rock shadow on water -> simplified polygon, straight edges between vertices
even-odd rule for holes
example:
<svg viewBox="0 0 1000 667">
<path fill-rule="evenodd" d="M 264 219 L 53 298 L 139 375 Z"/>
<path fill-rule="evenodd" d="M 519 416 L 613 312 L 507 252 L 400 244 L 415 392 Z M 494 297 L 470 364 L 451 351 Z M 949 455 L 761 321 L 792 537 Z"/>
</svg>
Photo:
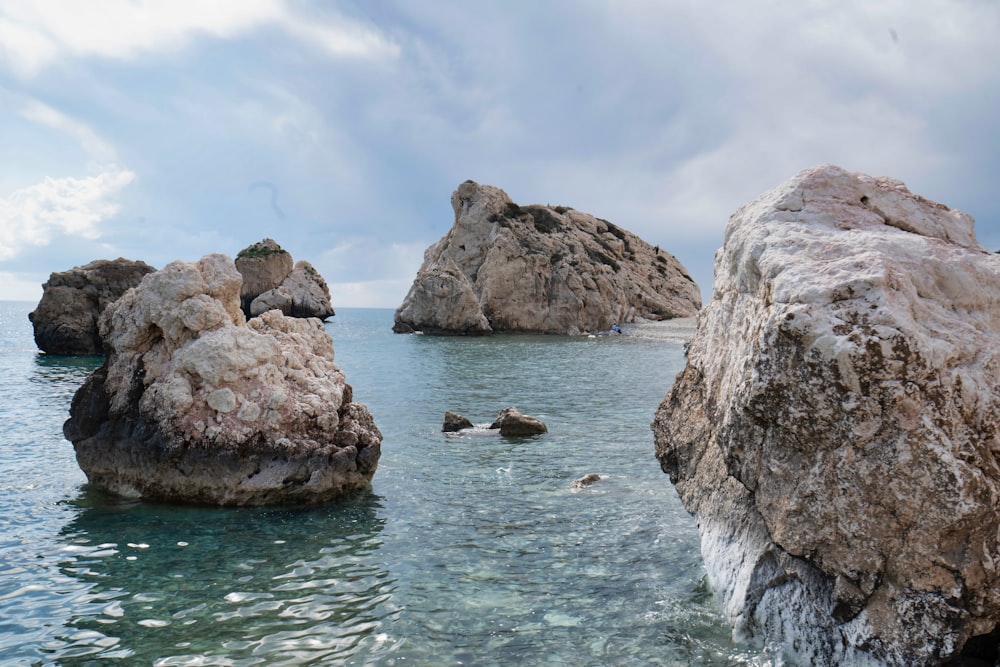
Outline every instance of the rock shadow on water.
<svg viewBox="0 0 1000 667">
<path fill-rule="evenodd" d="M 63 545 L 59 569 L 62 575 L 83 585 L 80 593 L 65 601 L 64 622 L 40 648 L 46 659 L 63 664 L 82 664 L 97 658 L 127 658 L 138 664 L 176 664 L 218 660 L 235 664 L 251 658 L 271 662 L 295 659 L 305 663 L 340 662 L 360 653 L 371 656 L 386 639 L 385 630 L 397 612 L 391 603 L 396 583 L 378 556 L 385 522 L 381 497 L 362 493 L 329 505 L 306 508 L 220 508 L 167 505 L 124 499 L 88 484 L 77 498 L 67 503 L 78 511 L 60 533 Z"/>
</svg>

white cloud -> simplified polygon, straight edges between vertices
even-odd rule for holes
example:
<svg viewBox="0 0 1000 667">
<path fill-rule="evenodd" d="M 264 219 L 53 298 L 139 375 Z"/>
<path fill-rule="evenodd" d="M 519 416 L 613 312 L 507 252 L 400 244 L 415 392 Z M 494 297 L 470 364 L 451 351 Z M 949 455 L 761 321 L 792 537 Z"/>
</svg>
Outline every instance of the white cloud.
<svg viewBox="0 0 1000 667">
<path fill-rule="evenodd" d="M 331 55 L 379 59 L 398 55 L 398 47 L 373 29 L 340 17 L 319 21 L 300 14 L 279 0 L 242 0 L 238 3 L 225 0 L 148 0 L 138 3 L 127 0 L 97 0 L 81 3 L 58 0 L 0 0 L 0 52 L 16 75 L 28 79 L 63 58 L 94 56 L 115 59 L 131 59 L 141 54 L 176 50 L 185 47 L 195 36 L 204 35 L 226 39 L 269 25 L 275 25 L 322 48 Z"/>
<path fill-rule="evenodd" d="M 119 161 L 116 149 L 102 138 L 88 125 L 36 100 L 29 99 L 24 102 L 20 110 L 20 115 L 30 121 L 41 124 L 61 132 L 77 140 L 80 145 L 90 158 L 102 164 L 113 163 Z"/>
<path fill-rule="evenodd" d="M 115 215 L 120 208 L 115 196 L 136 177 L 132 171 L 111 167 L 97 175 L 83 178 L 46 179 L 41 183 L 17 190 L 5 198 L 0 199 L 0 261 L 13 259 L 26 246 L 44 246 L 50 244 L 55 236 L 64 235 L 96 240 L 101 234 L 100 223 Z"/>
</svg>

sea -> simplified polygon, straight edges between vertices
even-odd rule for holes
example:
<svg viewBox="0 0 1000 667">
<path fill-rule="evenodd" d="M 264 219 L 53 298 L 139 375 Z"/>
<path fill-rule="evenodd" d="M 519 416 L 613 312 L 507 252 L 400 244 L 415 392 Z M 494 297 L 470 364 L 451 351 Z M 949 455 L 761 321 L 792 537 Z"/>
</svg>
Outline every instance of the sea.
<svg viewBox="0 0 1000 667">
<path fill-rule="evenodd" d="M 198 507 L 121 499 L 89 485 L 61 431 L 75 391 L 102 359 L 45 355 L 35 348 L 27 315 L 33 303 L 0 302 L 0 665 L 572 665 L 758 665 L 761 656 L 734 641 L 707 585 L 696 526 L 655 458 L 650 421 L 684 361 L 683 341 L 652 326 L 625 326 L 625 335 L 586 337 L 507 335 L 477 338 L 393 334 L 393 310 L 341 308 L 326 326 L 356 401 L 367 404 L 385 439 L 371 490 L 333 504 L 308 509 Z M 484 428 L 450 434 L 440 431 L 446 409 L 486 425 L 507 405 L 543 420 L 548 434 L 508 439 Z M 574 489 L 571 482 L 590 472 L 603 477 L 591 487 Z"/>
</svg>

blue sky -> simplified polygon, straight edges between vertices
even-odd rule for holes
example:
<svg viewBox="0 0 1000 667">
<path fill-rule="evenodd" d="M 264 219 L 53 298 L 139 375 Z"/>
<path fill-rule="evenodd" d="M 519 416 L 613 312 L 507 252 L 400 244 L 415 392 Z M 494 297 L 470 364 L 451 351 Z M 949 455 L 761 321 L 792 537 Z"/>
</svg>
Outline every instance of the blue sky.
<svg viewBox="0 0 1000 667">
<path fill-rule="evenodd" d="M 640 0 L 283 2 L 279 0 L 0 0 L 0 299 L 38 300 L 47 274 L 101 258 L 129 257 L 161 267 L 173 259 L 195 260 L 208 252 L 234 253 L 255 241 L 272 236 L 296 258 L 312 261 L 330 284 L 334 306 L 398 307 L 424 253 L 453 223 L 449 195 L 466 178 L 504 188 L 516 202 L 568 205 L 614 222 L 675 254 L 709 294 L 713 259 L 728 217 L 740 205 L 806 167 L 824 163 L 901 179 L 915 192 L 973 214 L 981 244 L 1000 250 L 1000 200 L 994 195 L 1000 173 L 1000 4 L 992 0 L 714 0 Z"/>
</svg>

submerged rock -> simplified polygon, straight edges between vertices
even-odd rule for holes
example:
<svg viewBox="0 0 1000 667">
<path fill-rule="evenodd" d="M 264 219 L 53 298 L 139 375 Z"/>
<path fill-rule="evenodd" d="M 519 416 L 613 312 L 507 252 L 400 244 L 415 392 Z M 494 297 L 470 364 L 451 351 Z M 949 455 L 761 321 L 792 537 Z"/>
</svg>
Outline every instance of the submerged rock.
<svg viewBox="0 0 1000 667">
<path fill-rule="evenodd" d="M 961 656 L 996 656 L 1000 601 L 1000 285 L 1000 258 L 976 243 L 972 217 L 910 193 L 900 181 L 851 173 L 829 166 L 808 170 L 736 211 L 727 225 L 724 248 L 717 254 L 713 298 L 701 314 L 685 367 L 660 407 L 653 423 L 658 458 L 698 523 L 709 580 L 737 636 L 764 645 L 799 665 L 934 665 Z"/>
<path fill-rule="evenodd" d="M 451 196 L 456 220 L 451 230 L 425 252 L 424 261 L 411 288 L 395 315 L 394 331 L 461 334 L 488 334 L 492 332 L 533 332 L 570 334 L 609 329 L 616 322 L 634 322 L 637 318 L 660 319 L 693 316 L 700 307 L 700 290 L 677 259 L 611 223 L 566 207 L 518 206 L 501 189 L 466 181 Z"/>
<path fill-rule="evenodd" d="M 33 326 L 35 342 L 42 351 L 53 354 L 74 355 L 103 355 L 103 346 L 98 330 L 98 319 L 105 308 L 120 297 L 129 289 L 137 285 L 146 274 L 153 272 L 155 268 L 143 262 L 119 258 L 115 260 L 99 260 L 62 272 L 53 272 L 43 287 L 43 294 L 37 308 L 28 315 Z"/>
<path fill-rule="evenodd" d="M 293 265 L 292 256 L 272 239 L 265 239 L 240 251 L 235 261 L 237 269 L 244 279 L 240 290 L 241 308 L 247 318 L 254 317 L 273 308 L 293 317 L 317 317 L 324 320 L 335 314 L 331 304 L 329 289 L 324 279 L 309 262 L 301 261 Z"/>
<path fill-rule="evenodd" d="M 600 474 L 594 473 L 589 473 L 575 480 L 571 484 L 571 488 L 576 489 L 581 489 L 592 485 L 604 479 Z"/>
<path fill-rule="evenodd" d="M 456 432 L 465 429 L 474 427 L 474 424 L 469 420 L 463 416 L 447 410 L 445 413 L 442 429 L 443 432 Z"/>
<path fill-rule="evenodd" d="M 494 422 L 490 425 L 488 429 L 499 429 L 500 435 L 505 436 L 526 436 L 542 434 L 547 432 L 547 427 L 542 421 L 534 417 L 522 414 L 514 407 L 507 407 L 500 412 Z"/>
<path fill-rule="evenodd" d="M 241 275 L 225 255 L 209 255 L 196 263 L 175 262 L 148 277 L 105 312 L 99 326 L 110 351 L 106 360 L 76 394 L 63 433 L 73 442 L 78 462 L 91 482 L 123 496 L 221 505 L 316 504 L 368 487 L 380 457 L 381 435 L 365 406 L 352 402 L 352 391 L 335 362 L 331 339 L 316 319 L 292 319 L 272 310 L 247 322 L 240 308 Z"/>
</svg>

